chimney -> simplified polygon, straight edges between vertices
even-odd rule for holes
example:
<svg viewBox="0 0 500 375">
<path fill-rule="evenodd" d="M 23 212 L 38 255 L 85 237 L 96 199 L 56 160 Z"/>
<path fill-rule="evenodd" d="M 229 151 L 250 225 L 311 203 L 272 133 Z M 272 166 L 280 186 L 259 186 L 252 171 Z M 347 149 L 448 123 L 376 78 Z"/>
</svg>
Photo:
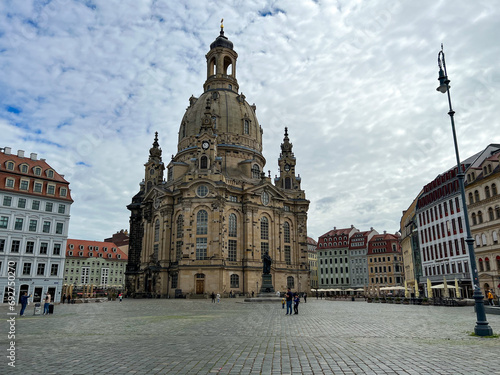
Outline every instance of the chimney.
<svg viewBox="0 0 500 375">
<path fill-rule="evenodd" d="M 10 155 L 11 153 L 11 147 L 5 147 L 4 152 L 6 155 Z"/>
<path fill-rule="evenodd" d="M 24 150 L 18 150 L 17 156 L 21 158 L 24 158 L 24 152 L 25 154 Z"/>
<path fill-rule="evenodd" d="M 334 230 L 336 230 L 336 227 L 334 227 Z"/>
<path fill-rule="evenodd" d="M 384 230 L 384 235 L 387 234 L 386 230 Z"/>
<path fill-rule="evenodd" d="M 351 229 L 354 228 L 354 227 L 351 223 Z"/>
<path fill-rule="evenodd" d="M 30 159 L 33 160 L 37 160 L 37 154 L 35 153 L 31 153 L 30 155 Z"/>
<path fill-rule="evenodd" d="M 370 227 L 370 231 L 373 231 L 373 227 Z"/>
</svg>

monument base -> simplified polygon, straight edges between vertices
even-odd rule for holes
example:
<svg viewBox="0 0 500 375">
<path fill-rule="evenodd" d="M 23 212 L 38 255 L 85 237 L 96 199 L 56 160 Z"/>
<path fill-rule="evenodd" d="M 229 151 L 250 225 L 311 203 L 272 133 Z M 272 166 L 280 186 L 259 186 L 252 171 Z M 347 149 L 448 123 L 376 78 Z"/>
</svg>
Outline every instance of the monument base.
<svg viewBox="0 0 500 375">
<path fill-rule="evenodd" d="M 267 293 L 274 293 L 275 291 L 272 282 L 272 275 L 270 274 L 263 274 L 262 277 L 262 285 L 260 290 L 260 294 Z"/>
</svg>

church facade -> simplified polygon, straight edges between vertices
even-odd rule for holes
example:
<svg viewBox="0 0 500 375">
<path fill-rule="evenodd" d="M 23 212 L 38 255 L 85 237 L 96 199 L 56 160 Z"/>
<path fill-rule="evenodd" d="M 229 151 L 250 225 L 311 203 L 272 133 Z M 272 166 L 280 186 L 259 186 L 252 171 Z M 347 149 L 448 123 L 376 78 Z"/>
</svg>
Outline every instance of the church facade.
<svg viewBox="0 0 500 375">
<path fill-rule="evenodd" d="M 296 162 L 286 127 L 278 161 L 279 173 L 273 180 L 264 171 L 266 161 L 262 153 L 263 130 L 256 119 L 256 105 L 250 105 L 239 90 L 236 74 L 237 54 L 221 28 L 220 34 L 211 45 L 207 56 L 207 76 L 202 94 L 197 98 L 193 96 L 180 124 L 177 153 L 165 166 L 157 132 L 145 168 L 145 177 L 127 209 L 131 210 L 130 223 L 129 259 L 126 272 L 127 292 L 132 296 L 174 297 L 180 295 L 203 295 L 209 293 L 243 293 L 247 294 L 265 292 L 262 283 L 264 264 L 274 290 L 284 290 L 289 287 L 298 292 L 310 291 L 307 245 L 307 215 L 309 204 L 301 187 L 301 178 L 296 173 Z"/>
</svg>

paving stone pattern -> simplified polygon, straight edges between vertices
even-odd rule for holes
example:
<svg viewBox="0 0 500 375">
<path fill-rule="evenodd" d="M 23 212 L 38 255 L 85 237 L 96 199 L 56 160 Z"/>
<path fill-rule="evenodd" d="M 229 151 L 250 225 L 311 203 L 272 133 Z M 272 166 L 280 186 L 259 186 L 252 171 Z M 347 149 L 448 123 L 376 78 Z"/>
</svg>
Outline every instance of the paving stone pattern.
<svg viewBox="0 0 500 375">
<path fill-rule="evenodd" d="M 17 317 L 16 332 L 16 369 L 9 368 L 4 354 L 0 368 L 0 374 L 70 374 L 77 375 L 100 374 L 410 374 L 468 375 L 477 374 L 500 374 L 500 338 L 480 338 L 470 336 L 475 324 L 475 314 L 472 307 L 436 307 L 308 299 L 308 303 L 301 303 L 299 315 L 286 315 L 280 304 L 246 303 L 237 299 L 222 299 L 220 304 L 214 304 L 209 300 L 132 300 L 72 305 L 56 305 L 54 314 L 49 316 L 32 316 L 33 306 L 29 306 L 26 317 Z M 8 323 L 3 318 L 0 327 L 0 351 L 6 352 Z M 488 320 L 495 333 L 500 333 L 500 315 L 488 315 Z M 0 314 L 7 318 L 7 307 L 0 307 Z"/>
</svg>

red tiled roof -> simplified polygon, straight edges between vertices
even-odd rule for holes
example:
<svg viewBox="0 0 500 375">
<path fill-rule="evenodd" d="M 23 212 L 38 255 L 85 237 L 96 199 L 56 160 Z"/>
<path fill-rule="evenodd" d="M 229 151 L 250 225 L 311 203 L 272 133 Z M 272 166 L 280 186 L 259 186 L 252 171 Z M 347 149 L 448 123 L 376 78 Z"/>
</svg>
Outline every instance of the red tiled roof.
<svg viewBox="0 0 500 375">
<path fill-rule="evenodd" d="M 317 245 L 317 243 L 313 238 L 309 237 L 307 237 L 307 243 L 313 245 Z"/>
<path fill-rule="evenodd" d="M 70 194 L 69 183 L 43 159 L 38 159 L 34 160 L 29 157 L 22 157 L 15 154 L 5 154 L 5 152 L 0 152 L 0 190 L 26 194 L 50 197 L 48 198 L 60 199 L 69 201 L 73 201 Z M 22 177 L 30 178 L 29 190 L 20 190 L 20 181 Z M 46 192 L 48 183 L 53 182 L 56 186 L 54 195 L 48 195 Z M 42 181 L 42 193 L 34 192 L 34 181 Z M 14 188 L 6 188 L 6 179 L 7 177 L 15 179 Z M 15 163 L 14 170 L 9 170 L 5 167 L 9 161 Z M 26 173 L 21 172 L 20 166 L 24 164 L 28 166 L 28 172 Z M 63 187 L 67 189 L 66 196 L 60 196 L 60 187 Z M 34 170 L 35 167 L 40 167 L 42 171 L 41 175 L 35 175 Z M 53 177 L 47 177 L 47 171 L 52 170 L 54 173 Z"/>
<path fill-rule="evenodd" d="M 75 239 L 68 239 L 67 241 L 66 256 L 74 258 L 87 258 L 92 257 L 97 259 L 101 258 L 106 261 L 110 259 L 114 260 L 118 259 L 123 260 L 128 260 L 128 256 L 121 250 L 120 250 L 116 244 L 110 242 L 81 240 Z M 81 251 L 82 255 L 79 255 Z M 99 255 L 102 254 L 102 257 Z"/>
</svg>

